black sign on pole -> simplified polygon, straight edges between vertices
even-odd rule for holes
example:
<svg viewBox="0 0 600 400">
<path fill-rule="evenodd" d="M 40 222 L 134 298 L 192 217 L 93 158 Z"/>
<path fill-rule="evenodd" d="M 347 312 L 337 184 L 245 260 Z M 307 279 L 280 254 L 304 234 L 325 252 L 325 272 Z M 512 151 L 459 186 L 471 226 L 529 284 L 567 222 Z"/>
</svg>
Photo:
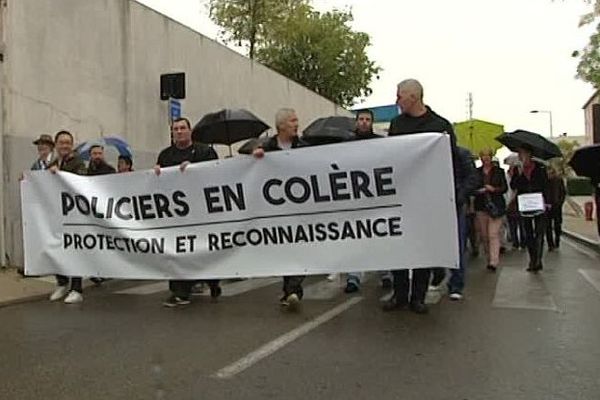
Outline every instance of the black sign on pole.
<svg viewBox="0 0 600 400">
<path fill-rule="evenodd" d="M 160 77 L 160 96 L 161 100 L 169 100 L 169 98 L 180 99 L 185 99 L 185 73 L 180 73 L 162 74 Z"/>
</svg>

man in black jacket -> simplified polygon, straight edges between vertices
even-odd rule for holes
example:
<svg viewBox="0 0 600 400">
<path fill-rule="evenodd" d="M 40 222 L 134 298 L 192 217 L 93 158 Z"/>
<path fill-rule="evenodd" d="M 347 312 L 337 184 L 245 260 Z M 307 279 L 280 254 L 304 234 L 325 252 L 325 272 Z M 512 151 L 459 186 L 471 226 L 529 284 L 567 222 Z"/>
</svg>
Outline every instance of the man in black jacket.
<svg viewBox="0 0 600 400">
<path fill-rule="evenodd" d="M 275 119 L 277 134 L 269 139 L 268 141 L 253 151 L 254 158 L 263 158 L 265 152 L 288 150 L 302 147 L 303 143 L 298 136 L 298 132 L 299 122 L 295 110 L 288 108 L 283 108 L 277 111 Z M 291 309 L 297 308 L 303 296 L 302 282 L 306 276 L 284 276 L 283 281 L 283 295 L 279 303 L 284 307 Z"/>
<path fill-rule="evenodd" d="M 90 155 L 90 160 L 87 171 L 87 175 L 90 176 L 110 174 L 116 173 L 115 168 L 110 165 L 105 161 L 104 154 L 104 147 L 99 144 L 95 144 L 90 147 L 89 151 Z"/>
<path fill-rule="evenodd" d="M 213 160 L 219 158 L 213 148 L 201 143 L 194 143 L 192 140 L 191 126 L 189 120 L 185 118 L 178 118 L 173 121 L 171 129 L 172 141 L 172 145 L 161 151 L 154 169 L 156 175 L 160 175 L 161 168 L 179 165 L 182 173 L 190 163 L 194 163 Z M 169 283 L 169 288 L 172 294 L 163 304 L 166 307 L 176 307 L 190 304 L 190 299 L 192 288 L 196 282 L 195 280 L 171 280 Z M 211 293 L 211 297 L 216 298 L 221 294 L 221 290 L 218 279 L 208 281 Z"/>
<path fill-rule="evenodd" d="M 397 104 L 400 108 L 402 113 L 391 121 L 389 132 L 389 136 L 433 132 L 442 132 L 450 135 L 453 163 L 455 163 L 456 138 L 451 123 L 437 114 L 423 102 L 423 87 L 417 80 L 409 79 L 397 84 Z M 428 312 L 428 308 L 424 303 L 431 273 L 431 269 L 413 269 L 412 289 L 410 299 L 408 298 L 410 285 L 409 270 L 405 269 L 393 271 L 394 281 L 394 296 L 384 306 L 384 310 L 388 311 L 410 305 L 410 309 L 416 313 L 423 314 Z M 454 168 L 451 164 L 448 168 Z"/>
<path fill-rule="evenodd" d="M 354 140 L 365 140 L 381 138 L 383 137 L 373 132 L 374 114 L 370 109 L 364 109 L 356 111 L 355 124 L 355 135 Z M 357 292 L 360 288 L 360 282 L 363 274 L 359 272 L 353 272 L 348 274 L 346 282 L 345 293 L 352 293 Z M 390 289 L 392 283 L 392 279 L 390 271 L 381 271 L 380 275 L 382 287 Z"/>
</svg>

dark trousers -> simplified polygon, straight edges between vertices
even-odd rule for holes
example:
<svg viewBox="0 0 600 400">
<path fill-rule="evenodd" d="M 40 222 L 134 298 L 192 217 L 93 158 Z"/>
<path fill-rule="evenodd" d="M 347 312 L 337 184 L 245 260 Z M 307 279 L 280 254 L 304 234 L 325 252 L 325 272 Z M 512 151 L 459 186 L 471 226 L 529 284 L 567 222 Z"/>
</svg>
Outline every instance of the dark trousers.
<svg viewBox="0 0 600 400">
<path fill-rule="evenodd" d="M 559 247 L 560 241 L 560 237 L 562 233 L 562 206 L 560 205 L 553 206 L 547 215 L 547 220 L 546 235 L 548 246 L 556 248 Z"/>
<path fill-rule="evenodd" d="M 201 282 L 197 280 L 169 280 L 169 290 L 176 296 L 183 299 L 189 299 L 191 295 L 192 287 L 199 282 Z M 219 280 L 204 280 L 210 287 L 219 286 Z"/>
<path fill-rule="evenodd" d="M 466 215 L 467 231 L 467 237 L 471 251 L 471 254 L 478 254 L 479 248 L 475 218 L 475 213 L 470 213 Z"/>
<path fill-rule="evenodd" d="M 80 277 L 72 277 L 70 278 L 66 276 L 60 275 L 56 275 L 56 279 L 58 286 L 66 286 L 69 284 L 69 280 L 71 285 L 71 290 L 76 291 L 80 293 L 82 293 L 82 278 Z"/>
<path fill-rule="evenodd" d="M 509 214 L 507 218 L 509 226 L 509 232 L 512 243 L 514 247 L 526 247 L 526 242 L 525 233 L 523 219 L 520 215 L 516 214 Z"/>
<path fill-rule="evenodd" d="M 535 217 L 524 217 L 523 220 L 525 229 L 526 243 L 530 259 L 529 266 L 532 269 L 537 270 L 542 269 L 542 261 L 544 242 L 544 235 L 546 231 L 546 215 L 540 215 Z"/>
<path fill-rule="evenodd" d="M 288 295 L 296 293 L 301 300 L 303 296 L 303 292 L 302 283 L 306 276 L 284 276 L 283 281 L 283 288 L 284 296 L 287 297 Z"/>
<path fill-rule="evenodd" d="M 402 304 L 410 302 L 411 303 L 424 303 L 431 273 L 431 269 L 427 268 L 422 269 L 414 269 L 413 272 L 412 286 L 409 277 L 409 270 L 396 270 L 392 272 L 394 279 L 394 296 L 397 303 Z M 409 290 L 410 292 L 410 300 L 409 297 Z"/>
</svg>

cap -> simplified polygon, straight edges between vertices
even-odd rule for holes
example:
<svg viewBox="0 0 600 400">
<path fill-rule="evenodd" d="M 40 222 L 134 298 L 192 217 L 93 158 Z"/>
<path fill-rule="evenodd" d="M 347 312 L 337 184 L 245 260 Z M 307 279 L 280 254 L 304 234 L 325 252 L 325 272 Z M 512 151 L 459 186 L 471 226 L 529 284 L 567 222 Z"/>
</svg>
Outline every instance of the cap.
<svg viewBox="0 0 600 400">
<path fill-rule="evenodd" d="M 49 145 L 54 146 L 54 144 L 53 140 L 51 136 L 47 134 L 41 134 L 39 138 L 34 141 L 33 142 L 34 145 L 44 144 L 48 144 Z"/>
</svg>

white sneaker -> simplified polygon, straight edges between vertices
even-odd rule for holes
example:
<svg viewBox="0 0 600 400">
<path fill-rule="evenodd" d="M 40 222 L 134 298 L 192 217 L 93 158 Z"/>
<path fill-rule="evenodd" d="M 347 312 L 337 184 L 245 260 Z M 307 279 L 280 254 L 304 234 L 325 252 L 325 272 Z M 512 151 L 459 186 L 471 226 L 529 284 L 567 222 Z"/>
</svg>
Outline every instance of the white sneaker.
<svg viewBox="0 0 600 400">
<path fill-rule="evenodd" d="M 297 294 L 293 293 L 286 297 L 287 305 L 288 309 L 294 311 L 298 309 L 300 302 L 299 296 Z"/>
<path fill-rule="evenodd" d="M 58 286 L 53 292 L 49 298 L 50 301 L 55 301 L 59 300 L 64 297 L 68 293 L 68 289 L 67 286 Z"/>
<path fill-rule="evenodd" d="M 65 299 L 64 302 L 67 304 L 74 304 L 83 302 L 83 298 L 82 294 L 76 291 L 70 291 L 68 295 Z"/>
<path fill-rule="evenodd" d="M 463 299 L 463 295 L 460 293 L 451 293 L 449 296 L 450 299 L 456 301 L 462 300 Z"/>
<path fill-rule="evenodd" d="M 327 277 L 327 280 L 331 282 L 332 282 L 339 279 L 339 274 L 335 273 L 331 274 L 330 273 Z"/>
<path fill-rule="evenodd" d="M 433 292 L 437 292 L 441 291 L 442 287 L 442 285 L 437 286 L 431 285 L 429 285 L 428 290 L 429 291 Z"/>
</svg>

